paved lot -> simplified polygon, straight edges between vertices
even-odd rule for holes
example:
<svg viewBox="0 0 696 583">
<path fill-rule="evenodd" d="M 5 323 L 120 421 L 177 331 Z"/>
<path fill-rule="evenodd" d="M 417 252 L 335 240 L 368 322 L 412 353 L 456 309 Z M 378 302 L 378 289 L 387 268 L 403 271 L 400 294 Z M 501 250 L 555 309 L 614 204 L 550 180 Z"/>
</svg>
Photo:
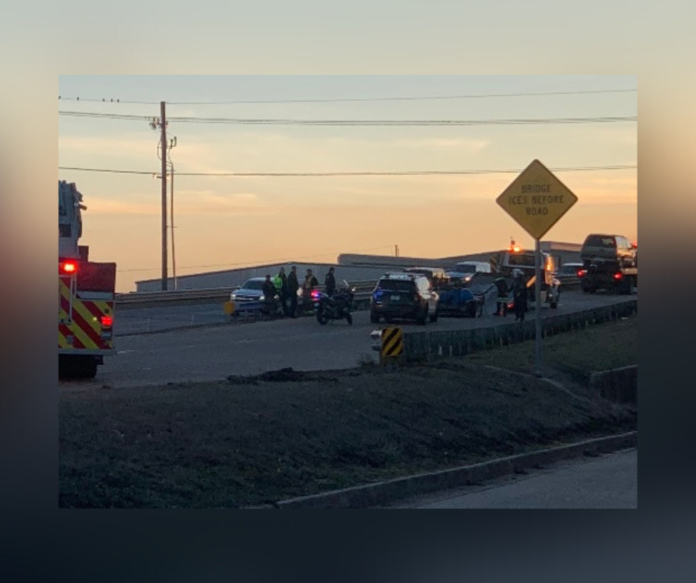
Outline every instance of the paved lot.
<svg viewBox="0 0 696 583">
<path fill-rule="evenodd" d="M 369 322 L 369 314 L 363 311 L 355 313 L 353 327 L 344 321 L 332 322 L 322 327 L 312 317 L 269 322 L 231 323 L 215 327 L 188 329 L 151 334 L 117 337 L 117 355 L 106 359 L 93 383 L 104 384 L 114 387 L 148 385 L 172 382 L 217 380 L 230 375 L 247 375 L 287 367 L 299 370 L 326 370 L 356 367 L 361 359 L 376 359 L 376 353 L 370 348 L 370 332 L 377 327 Z M 512 322 L 514 317 L 501 318 L 492 316 L 493 306 L 488 304 L 485 315 L 480 318 L 443 318 L 424 327 L 413 324 L 403 324 L 404 330 L 451 330 L 483 327 Z M 558 310 L 543 307 L 544 315 L 570 312 L 625 301 L 625 296 L 586 295 L 579 292 L 568 292 Z M 533 318 L 535 312 L 529 312 L 528 317 Z"/>
</svg>

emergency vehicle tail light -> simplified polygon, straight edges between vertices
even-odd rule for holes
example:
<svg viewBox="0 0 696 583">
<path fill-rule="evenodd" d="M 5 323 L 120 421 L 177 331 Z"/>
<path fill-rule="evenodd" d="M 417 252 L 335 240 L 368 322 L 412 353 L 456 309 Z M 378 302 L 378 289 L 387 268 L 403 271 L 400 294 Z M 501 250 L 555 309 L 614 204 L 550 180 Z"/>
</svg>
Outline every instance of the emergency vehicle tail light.
<svg viewBox="0 0 696 583">
<path fill-rule="evenodd" d="M 623 278 L 623 274 L 620 272 L 616 272 L 613 277 L 617 280 L 621 280 Z"/>
<path fill-rule="evenodd" d="M 61 271 L 66 274 L 75 274 L 77 271 L 77 262 L 73 261 L 66 261 L 61 264 Z"/>
<path fill-rule="evenodd" d="M 113 323 L 113 317 L 111 316 L 105 315 L 101 317 L 101 323 L 102 327 L 108 328 L 112 327 Z"/>
<path fill-rule="evenodd" d="M 583 269 L 579 269 L 577 272 L 577 276 L 580 277 L 582 277 L 587 274 L 587 270 Z"/>
</svg>

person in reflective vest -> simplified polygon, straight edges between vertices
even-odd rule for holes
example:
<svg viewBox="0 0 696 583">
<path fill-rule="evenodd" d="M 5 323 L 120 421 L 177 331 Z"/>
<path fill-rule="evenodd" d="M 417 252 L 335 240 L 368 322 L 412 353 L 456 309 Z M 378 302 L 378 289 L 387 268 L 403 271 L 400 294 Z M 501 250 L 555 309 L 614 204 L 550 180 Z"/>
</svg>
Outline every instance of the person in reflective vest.
<svg viewBox="0 0 696 583">
<path fill-rule="evenodd" d="M 274 285 L 278 293 L 283 313 L 286 318 L 289 314 L 288 301 L 290 297 L 287 278 L 284 267 L 280 266 L 279 272 L 274 279 Z"/>
</svg>

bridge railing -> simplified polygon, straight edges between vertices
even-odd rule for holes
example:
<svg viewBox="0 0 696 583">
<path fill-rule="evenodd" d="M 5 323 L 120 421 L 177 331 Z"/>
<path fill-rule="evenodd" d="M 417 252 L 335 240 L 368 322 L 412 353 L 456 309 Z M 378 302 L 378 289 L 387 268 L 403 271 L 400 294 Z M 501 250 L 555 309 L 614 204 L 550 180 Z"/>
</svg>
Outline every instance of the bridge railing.
<svg viewBox="0 0 696 583">
<path fill-rule="evenodd" d="M 134 309 L 150 307 L 157 307 L 211 303 L 223 303 L 228 301 L 235 288 L 225 287 L 196 290 L 179 290 L 148 292 L 136 292 L 116 294 L 115 300 L 118 308 L 123 309 Z M 369 301 L 370 294 L 376 285 L 376 281 L 354 281 L 350 285 L 355 288 L 354 303 L 358 309 L 363 308 Z M 257 305 L 260 310 L 260 302 L 249 302 Z M 323 290 L 324 285 L 317 288 Z"/>
</svg>

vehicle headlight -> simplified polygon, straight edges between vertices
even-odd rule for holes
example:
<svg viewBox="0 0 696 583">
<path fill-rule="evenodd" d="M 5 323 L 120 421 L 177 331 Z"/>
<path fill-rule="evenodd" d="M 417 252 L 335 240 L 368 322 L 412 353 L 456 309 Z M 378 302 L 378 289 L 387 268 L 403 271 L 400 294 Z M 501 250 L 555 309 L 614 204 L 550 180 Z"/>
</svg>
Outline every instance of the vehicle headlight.
<svg viewBox="0 0 696 583">
<path fill-rule="evenodd" d="M 261 300 L 259 301 L 265 301 L 265 296 L 263 295 L 261 295 L 259 299 Z"/>
<path fill-rule="evenodd" d="M 230 298 L 232 301 L 236 300 L 236 294 L 232 293 L 234 294 L 231 294 Z"/>
</svg>

